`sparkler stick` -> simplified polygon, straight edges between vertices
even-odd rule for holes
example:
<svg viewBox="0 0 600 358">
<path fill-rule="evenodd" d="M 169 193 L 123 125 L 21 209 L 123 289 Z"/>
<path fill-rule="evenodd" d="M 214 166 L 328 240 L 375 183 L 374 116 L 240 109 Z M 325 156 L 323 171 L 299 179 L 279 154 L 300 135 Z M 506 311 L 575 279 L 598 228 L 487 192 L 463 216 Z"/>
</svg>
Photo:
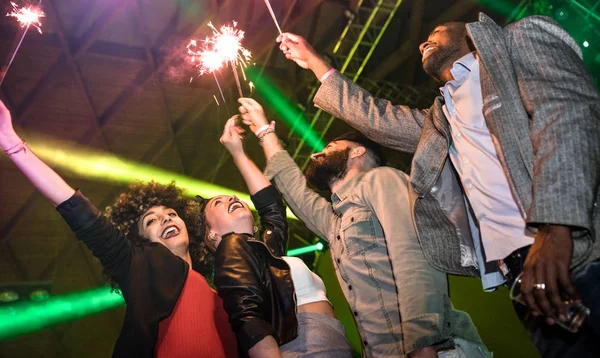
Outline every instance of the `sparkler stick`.
<svg viewBox="0 0 600 358">
<path fill-rule="evenodd" d="M 228 116 L 230 116 L 230 114 L 224 95 L 217 77 L 215 73 L 217 71 L 223 66 L 223 60 L 215 50 L 207 49 L 197 50 L 197 40 L 191 40 L 187 47 L 188 54 L 192 56 L 192 62 L 196 62 L 196 57 L 198 57 L 200 62 L 197 66 L 199 69 L 199 76 L 208 73 L 212 73 L 218 88 L 227 112 Z M 205 42 L 209 42 L 208 38 Z"/>
<path fill-rule="evenodd" d="M 13 2 L 10 2 L 14 10 L 5 16 L 15 17 L 24 29 L 18 42 L 13 43 L 14 48 L 9 58 L 8 62 L 3 65 L 0 71 L 0 85 L 1 85 L 21 45 L 24 38 L 28 31 L 30 26 L 32 25 L 37 28 L 38 32 L 42 33 L 40 26 L 41 26 L 40 17 L 45 17 L 45 15 L 39 8 L 31 6 L 19 8 L 17 4 Z"/>
<path fill-rule="evenodd" d="M 251 57 L 251 52 L 242 46 L 241 42 L 244 37 L 244 32 L 237 29 L 237 22 L 233 21 L 233 26 L 221 26 L 219 30 L 209 22 L 208 25 L 213 31 L 213 36 L 205 38 L 202 50 L 197 50 L 198 43 L 194 40 L 191 40 L 187 47 L 188 54 L 192 56 L 192 62 L 198 57 L 200 62 L 197 66 L 200 69 L 199 74 L 212 73 L 224 103 L 226 103 L 221 87 L 217 78 L 215 72 L 225 66 L 230 65 L 235 79 L 239 95 L 243 98 L 243 94 L 237 70 L 238 65 L 244 68 Z M 228 116 L 229 112 L 227 108 Z"/>
<path fill-rule="evenodd" d="M 264 0 L 265 3 L 271 15 L 272 19 L 273 19 L 278 30 L 281 35 L 282 33 L 282 31 L 277 20 L 270 3 L 269 0 Z"/>
<path fill-rule="evenodd" d="M 231 117 L 230 113 L 227 106 L 223 93 L 221 87 L 214 71 L 212 73 L 219 90 L 222 99 L 225 106 L 228 117 L 228 118 Z M 218 101 L 217 104 L 218 106 Z M 216 98 L 215 99 L 216 101 Z"/>
<path fill-rule="evenodd" d="M 236 29 L 238 23 L 234 21 L 232 26 L 221 26 L 220 30 L 217 30 L 209 21 L 208 26 L 212 28 L 214 36 L 206 41 L 213 46 L 214 51 L 222 58 L 223 63 L 229 63 L 233 72 L 239 95 L 243 98 L 243 94 L 237 70 L 237 66 L 240 65 L 244 67 L 251 56 L 251 52 L 241 45 L 241 41 L 244 37 L 244 32 Z"/>
<path fill-rule="evenodd" d="M 239 79 L 237 72 L 237 68 L 232 63 L 231 66 L 234 76 L 238 90 L 241 99 L 242 98 L 244 97 L 241 87 Z"/>
</svg>

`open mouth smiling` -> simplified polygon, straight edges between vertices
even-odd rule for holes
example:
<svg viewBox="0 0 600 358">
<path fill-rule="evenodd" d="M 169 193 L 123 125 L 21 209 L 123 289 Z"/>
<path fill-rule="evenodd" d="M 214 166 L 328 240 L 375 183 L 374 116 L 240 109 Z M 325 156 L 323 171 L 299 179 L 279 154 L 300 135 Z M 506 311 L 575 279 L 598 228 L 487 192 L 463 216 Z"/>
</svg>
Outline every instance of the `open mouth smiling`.
<svg viewBox="0 0 600 358">
<path fill-rule="evenodd" d="M 169 239 L 179 234 L 180 232 L 179 228 L 178 227 L 174 225 L 170 225 L 164 230 L 161 236 L 162 239 Z"/>
<path fill-rule="evenodd" d="M 425 49 L 422 54 L 422 61 L 423 61 L 429 56 L 432 51 L 437 50 L 437 47 L 435 46 L 430 46 Z"/>
<path fill-rule="evenodd" d="M 228 213 L 232 213 L 234 211 L 238 209 L 243 209 L 244 207 L 242 203 L 238 201 L 235 201 L 231 203 L 228 208 Z"/>
</svg>

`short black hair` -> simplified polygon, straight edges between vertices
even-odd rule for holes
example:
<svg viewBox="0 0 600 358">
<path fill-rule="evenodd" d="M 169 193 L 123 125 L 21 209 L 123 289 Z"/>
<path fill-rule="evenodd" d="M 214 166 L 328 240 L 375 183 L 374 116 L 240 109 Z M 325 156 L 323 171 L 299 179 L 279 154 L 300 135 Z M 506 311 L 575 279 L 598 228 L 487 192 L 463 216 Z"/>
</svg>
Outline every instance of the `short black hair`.
<svg viewBox="0 0 600 358">
<path fill-rule="evenodd" d="M 374 160 L 375 160 L 376 166 L 382 166 L 386 164 L 386 160 L 385 156 L 383 152 L 382 146 L 374 142 L 364 135 L 356 131 L 351 131 L 343 134 L 334 139 L 333 141 L 339 141 L 344 140 L 356 143 L 364 147 L 371 153 Z"/>
</svg>

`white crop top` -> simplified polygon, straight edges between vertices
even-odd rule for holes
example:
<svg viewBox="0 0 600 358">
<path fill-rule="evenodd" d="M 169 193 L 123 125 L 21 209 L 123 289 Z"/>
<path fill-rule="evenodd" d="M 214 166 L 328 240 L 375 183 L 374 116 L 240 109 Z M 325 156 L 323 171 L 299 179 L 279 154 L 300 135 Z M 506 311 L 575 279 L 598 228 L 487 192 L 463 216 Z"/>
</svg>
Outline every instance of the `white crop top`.
<svg viewBox="0 0 600 358">
<path fill-rule="evenodd" d="M 287 262 L 290 267 L 292 280 L 294 285 L 297 301 L 297 306 L 320 301 L 325 301 L 329 302 L 326 296 L 326 288 L 321 278 L 310 270 L 302 260 L 296 257 L 291 257 L 283 256 L 282 258 Z"/>
</svg>

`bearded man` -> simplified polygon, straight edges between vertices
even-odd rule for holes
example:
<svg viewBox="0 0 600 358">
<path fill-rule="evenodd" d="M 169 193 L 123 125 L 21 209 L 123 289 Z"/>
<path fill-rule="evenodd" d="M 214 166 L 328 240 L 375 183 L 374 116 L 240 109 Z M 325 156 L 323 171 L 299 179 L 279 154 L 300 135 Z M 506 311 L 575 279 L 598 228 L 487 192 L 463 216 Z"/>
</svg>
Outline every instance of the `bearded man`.
<svg viewBox="0 0 600 358">
<path fill-rule="evenodd" d="M 385 160 L 380 146 L 357 132 L 347 133 L 328 143 L 322 152 L 313 154 L 305 177 L 290 156 L 281 146 L 273 129 L 262 132 L 258 131 L 267 160 L 265 175 L 273 181 L 296 216 L 315 234 L 328 242 L 338 281 L 352 311 L 362 341 L 364 357 L 438 357 L 451 356 L 466 357 L 481 356 L 481 351 L 490 356 L 468 314 L 454 309 L 448 295 L 447 275 L 433 268 L 425 258 L 416 235 L 409 208 L 408 176 L 399 170 L 383 166 Z M 254 100 L 242 98 L 240 110 L 244 122 L 252 128 L 264 128 L 267 123 L 262 107 Z M 317 189 L 331 191 L 331 203 L 307 186 L 307 180 Z"/>
<path fill-rule="evenodd" d="M 582 52 L 575 40 L 551 18 L 531 15 L 503 28 L 482 13 L 478 22 L 471 23 L 451 22 L 436 26 L 419 48 L 423 70 L 440 84 L 441 93 L 428 109 L 418 109 L 374 97 L 335 70 L 299 35 L 284 33 L 278 39 L 287 58 L 312 71 L 322 83 L 314 98 L 315 105 L 346 122 L 378 143 L 413 155 L 409 186 L 410 206 L 423 252 L 431 265 L 447 273 L 480 277 L 484 290 L 493 290 L 504 284 L 510 288 L 520 286 L 521 294 L 515 309 L 537 348 L 545 358 L 600 357 L 600 242 L 600 104 L 600 96 L 581 58 Z M 585 320 L 571 308 L 584 304 L 592 313 Z M 578 333 L 570 332 L 580 325 Z"/>
</svg>

